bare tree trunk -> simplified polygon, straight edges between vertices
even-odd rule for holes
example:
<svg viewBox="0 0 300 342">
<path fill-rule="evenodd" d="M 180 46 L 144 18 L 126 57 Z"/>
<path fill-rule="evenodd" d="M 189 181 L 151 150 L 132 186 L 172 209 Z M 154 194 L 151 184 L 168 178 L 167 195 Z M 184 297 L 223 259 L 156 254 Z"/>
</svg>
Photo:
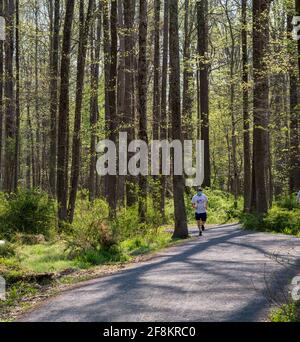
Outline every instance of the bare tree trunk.
<svg viewBox="0 0 300 342">
<path fill-rule="evenodd" d="M 7 0 L 5 10 L 6 18 L 6 30 L 5 53 L 5 111 L 6 115 L 5 120 L 5 164 L 3 184 L 3 189 L 7 192 L 12 192 L 14 189 L 14 178 L 15 162 L 14 158 L 15 140 L 15 109 L 14 86 L 13 64 L 14 48 L 14 14 L 15 8 L 13 0 Z"/>
<path fill-rule="evenodd" d="M 59 207 L 58 210 L 58 217 L 60 221 L 67 221 L 67 204 L 68 182 L 68 146 L 69 103 L 69 90 L 70 68 L 71 39 L 75 0 L 66 0 L 66 6 L 63 39 L 62 47 L 61 70 L 60 99 L 59 102 L 58 127 L 58 143 L 57 166 L 57 198 Z"/>
<path fill-rule="evenodd" d="M 124 13 L 123 0 L 118 0 L 118 22 L 119 44 L 119 56 L 118 61 L 117 84 L 117 108 L 118 124 L 123 132 L 124 115 L 125 105 L 125 49 L 124 24 Z M 123 207 L 125 203 L 125 176 L 119 174 L 117 183 L 118 205 Z"/>
<path fill-rule="evenodd" d="M 184 40 L 183 63 L 183 103 L 182 107 L 183 113 L 182 112 L 183 120 L 183 135 L 185 139 L 192 139 L 193 135 L 192 113 L 193 99 L 193 77 L 192 64 L 190 59 L 191 57 L 191 35 L 190 12 L 190 4 L 189 0 L 185 0 L 185 9 L 184 32 Z"/>
<path fill-rule="evenodd" d="M 269 114 L 268 103 L 269 94 L 268 78 L 266 72 L 265 60 L 268 46 L 268 30 L 269 0 L 254 0 L 253 5 L 253 78 L 254 82 L 253 99 L 254 133 L 253 131 L 253 160 L 254 164 L 252 170 L 255 174 L 254 179 L 255 183 L 256 203 L 256 211 L 259 213 L 263 213 L 267 212 L 269 205 L 268 200 L 267 177 L 267 166 L 268 150 L 266 146 L 268 138 L 268 118 Z"/>
<path fill-rule="evenodd" d="M 178 139 L 182 141 L 180 99 L 180 72 L 179 49 L 178 15 L 178 0 L 170 0 L 169 3 L 169 43 L 170 65 L 170 109 L 172 120 L 172 136 L 173 140 Z M 187 220 L 184 199 L 184 193 L 185 187 L 183 175 L 175 175 L 174 173 L 173 178 L 174 213 L 175 215 L 175 229 L 173 235 L 174 238 L 187 238 L 188 236 Z"/>
<path fill-rule="evenodd" d="M 81 139 L 81 114 L 83 98 L 84 83 L 86 59 L 87 47 L 90 26 L 94 4 L 94 0 L 89 0 L 86 19 L 84 13 L 84 0 L 80 0 L 80 28 L 78 52 L 77 63 L 76 99 L 75 110 L 74 128 L 73 135 L 72 156 L 71 179 L 71 187 L 69 199 L 68 212 L 68 218 L 71 223 L 73 220 L 78 187 L 80 167 Z"/>
<path fill-rule="evenodd" d="M 169 37 L 169 0 L 164 0 L 164 15 L 163 38 L 163 51 L 162 68 L 161 91 L 161 122 L 160 135 L 160 139 L 163 140 L 167 139 L 168 134 L 168 128 L 167 105 L 167 86 L 168 64 L 168 59 Z M 165 208 L 166 186 L 166 176 L 161 175 L 161 191 L 160 206 L 160 210 L 163 222 L 165 222 Z"/>
<path fill-rule="evenodd" d="M 3 130 L 4 106 L 3 96 L 4 76 L 4 63 L 3 65 L 4 57 L 4 51 L 3 47 L 4 45 L 3 41 L 0 41 L 0 192 L 2 189 L 2 177 L 3 169 L 2 171 L 3 166 L 2 162 L 3 162 L 2 156 L 3 144 Z M 0 16 L 4 16 L 4 10 L 3 12 L 4 6 L 4 0 L 0 0 Z"/>
<path fill-rule="evenodd" d="M 299 129 L 299 108 L 297 108 L 298 101 L 297 90 L 297 77 L 294 72 L 294 67 L 296 63 L 295 57 L 296 51 L 290 51 L 291 69 L 289 73 L 290 79 L 290 166 L 289 183 L 290 193 L 294 192 L 299 191 L 300 187 L 300 150 L 299 146 L 300 142 Z M 299 79 L 300 77 L 300 44 L 299 39 L 297 43 L 298 57 L 298 67 Z M 300 0 L 296 0 L 296 15 L 299 16 L 300 14 Z M 290 33 L 292 30 L 292 24 L 291 26 L 292 18 L 288 16 L 288 29 Z"/>
<path fill-rule="evenodd" d="M 53 27 L 51 35 L 50 77 L 50 140 L 49 163 L 49 178 L 50 192 L 53 197 L 57 196 L 56 195 L 56 165 L 57 143 L 57 120 L 58 98 L 58 88 L 59 66 L 59 40 L 60 18 L 60 0 L 55 0 L 54 7 L 54 14 Z"/>
<path fill-rule="evenodd" d="M 138 73 L 138 97 L 139 103 L 138 107 L 139 113 L 139 139 L 147 143 L 148 143 L 147 128 L 147 0 L 140 0 L 139 33 L 139 50 Z M 140 175 L 139 182 L 139 215 L 142 222 L 146 220 L 147 204 L 147 176 Z"/>
<path fill-rule="evenodd" d="M 251 205 L 251 158 L 250 135 L 250 119 L 248 107 L 249 98 L 248 91 L 248 62 L 247 29 L 247 0 L 242 0 L 242 71 L 243 93 L 243 126 L 244 130 L 243 135 L 244 143 L 243 147 L 244 159 L 244 211 L 249 212 Z"/>
<path fill-rule="evenodd" d="M 91 35 L 91 65 L 90 69 L 91 77 L 91 87 L 90 110 L 90 126 L 91 130 L 90 153 L 91 157 L 90 158 L 89 183 L 89 200 L 92 201 L 95 199 L 97 194 L 96 185 L 98 190 L 96 179 L 96 143 L 97 139 L 96 130 L 96 126 L 98 121 L 99 115 L 98 97 L 99 93 L 99 69 L 100 58 L 101 36 L 101 2 L 97 8 L 95 9 L 99 11 L 97 18 L 96 24 L 96 28 L 93 27 Z"/>
<path fill-rule="evenodd" d="M 155 0 L 154 3 L 154 61 L 153 66 L 154 70 L 153 89 L 153 140 L 159 140 L 160 113 L 160 85 L 159 87 L 160 79 L 160 0 Z"/>
<path fill-rule="evenodd" d="M 104 80 L 105 102 L 105 131 L 108 135 L 107 134 L 107 138 L 109 137 L 110 115 L 109 93 L 110 81 L 110 48 L 111 50 L 110 43 L 110 36 L 109 13 L 109 8 L 107 0 L 102 0 L 103 14 L 103 40 L 104 60 Z M 104 178 L 104 194 L 107 200 L 108 199 L 109 193 L 109 177 L 107 174 Z"/>
<path fill-rule="evenodd" d="M 134 78 L 133 74 L 134 70 L 133 59 L 133 54 L 134 42 L 133 35 L 134 19 L 135 9 L 133 0 L 124 0 L 124 21 L 125 35 L 124 39 L 125 49 L 125 87 L 124 110 L 124 127 L 128 135 L 128 142 L 132 141 L 134 136 L 134 110 L 133 106 L 134 96 Z M 127 206 L 133 205 L 136 201 L 135 188 L 134 190 L 135 178 L 129 175 L 126 178 L 126 202 Z M 128 154 L 128 162 L 130 157 L 130 154 Z"/>
<path fill-rule="evenodd" d="M 36 130 L 36 143 L 35 162 L 36 168 L 35 166 L 36 173 L 35 178 L 37 183 L 36 186 L 41 186 L 41 171 L 42 173 L 41 166 L 41 126 L 40 122 L 41 122 L 40 112 L 39 89 L 39 60 L 38 56 L 39 42 L 39 28 L 38 24 L 39 6 L 38 0 L 35 0 L 34 6 L 35 10 L 34 12 L 35 24 L 35 51 L 34 64 L 35 68 L 34 72 L 35 84 L 35 90 L 34 94 L 35 106 Z"/>
<path fill-rule="evenodd" d="M 109 138 L 112 142 L 116 143 L 117 120 L 116 101 L 117 74 L 117 50 L 118 46 L 117 37 L 117 0 L 111 0 L 111 14 L 110 18 L 111 30 L 111 43 L 110 64 L 109 87 L 108 98 L 109 96 Z M 117 198 L 116 194 L 117 190 L 117 179 L 116 175 L 108 175 L 108 201 L 110 208 L 110 216 L 114 218 L 117 205 Z"/>
<path fill-rule="evenodd" d="M 16 56 L 15 54 L 16 62 L 16 122 L 15 127 L 16 125 L 15 140 L 15 153 L 14 162 L 15 166 L 14 175 L 14 191 L 16 191 L 18 186 L 19 174 L 19 165 L 20 157 L 19 159 L 20 149 L 20 66 L 19 43 L 19 0 L 16 0 L 15 4 L 16 8 L 15 14 L 16 16 L 16 33 L 15 42 Z"/>
<path fill-rule="evenodd" d="M 209 118 L 209 92 L 208 69 L 207 59 L 208 47 L 208 24 L 207 20 L 208 12 L 208 7 L 207 0 L 201 0 L 197 2 L 197 11 L 198 33 L 198 49 L 200 60 L 200 103 L 201 125 L 201 139 L 204 140 L 205 145 L 204 150 L 204 173 L 205 171 L 203 187 L 204 186 L 210 187 L 211 183 L 210 170 L 210 161 Z"/>
</svg>

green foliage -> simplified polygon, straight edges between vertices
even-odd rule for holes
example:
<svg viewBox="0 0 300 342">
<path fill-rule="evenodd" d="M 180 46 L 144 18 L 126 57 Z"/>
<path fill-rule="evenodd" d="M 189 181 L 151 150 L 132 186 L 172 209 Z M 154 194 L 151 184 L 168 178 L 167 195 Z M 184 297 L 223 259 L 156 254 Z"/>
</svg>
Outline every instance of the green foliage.
<svg viewBox="0 0 300 342">
<path fill-rule="evenodd" d="M 16 251 L 14 245 L 8 242 L 7 242 L 3 244 L 1 242 L 0 247 L 0 258 L 5 257 L 5 258 L 14 256 Z"/>
<path fill-rule="evenodd" d="M 46 238 L 50 238 L 56 224 L 56 214 L 54 201 L 45 193 L 37 189 L 27 190 L 29 189 L 19 189 L 16 194 L 12 194 L 5 200 L 4 208 L 2 207 L 0 214 L 0 235 L 8 239 L 12 239 L 15 233 L 32 234 L 43 234 Z"/>
<path fill-rule="evenodd" d="M 266 215 L 259 215 L 255 213 L 248 214 L 244 214 L 241 216 L 241 220 L 245 229 L 253 230 L 270 231 L 280 233 L 295 235 L 300 235 L 300 211 L 298 207 L 298 204 L 289 197 L 282 197 L 268 212 Z"/>
<path fill-rule="evenodd" d="M 279 207 L 290 210 L 297 209 L 297 208 L 300 209 L 300 204 L 296 199 L 296 194 L 288 196 L 282 196 L 278 199 L 277 203 Z"/>
<path fill-rule="evenodd" d="M 295 302 L 297 303 L 286 304 L 281 307 L 281 308 L 274 310 L 271 314 L 271 321 L 274 322 L 299 322 L 300 320 L 300 302 Z"/>
<path fill-rule="evenodd" d="M 70 258 L 81 256 L 91 251 L 96 251 L 102 248 L 107 249 L 114 245 L 115 243 L 113 235 L 107 223 L 107 219 L 109 212 L 107 203 L 103 199 L 98 199 L 92 203 L 91 203 L 83 197 L 78 202 L 76 208 L 73 222 L 70 228 L 70 231 L 66 238 L 68 246 L 67 248 Z"/>
</svg>

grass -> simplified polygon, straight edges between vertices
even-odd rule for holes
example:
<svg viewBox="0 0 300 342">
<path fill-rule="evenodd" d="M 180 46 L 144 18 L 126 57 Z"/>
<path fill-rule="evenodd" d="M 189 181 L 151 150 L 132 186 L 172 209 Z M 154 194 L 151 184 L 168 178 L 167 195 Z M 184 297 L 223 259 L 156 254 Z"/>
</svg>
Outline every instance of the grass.
<svg viewBox="0 0 300 342">
<path fill-rule="evenodd" d="M 21 268 L 37 273 L 58 272 L 71 268 L 83 268 L 87 266 L 77 260 L 73 260 L 69 259 L 65 251 L 66 247 L 64 242 L 57 242 L 53 243 L 40 244 L 29 246 L 19 246 L 17 252 Z"/>
<path fill-rule="evenodd" d="M 294 303 L 286 304 L 272 311 L 270 319 L 271 319 L 271 322 L 299 322 L 300 320 L 300 302 L 296 302 Z"/>
</svg>

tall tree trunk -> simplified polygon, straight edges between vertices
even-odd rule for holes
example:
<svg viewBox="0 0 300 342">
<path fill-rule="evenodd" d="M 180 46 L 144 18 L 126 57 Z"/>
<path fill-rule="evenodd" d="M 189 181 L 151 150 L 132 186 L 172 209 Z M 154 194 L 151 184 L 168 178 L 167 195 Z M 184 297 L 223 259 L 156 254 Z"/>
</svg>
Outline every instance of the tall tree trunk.
<svg viewBox="0 0 300 342">
<path fill-rule="evenodd" d="M 124 39 L 125 51 L 125 86 L 124 109 L 124 127 L 128 135 L 128 143 L 133 140 L 134 134 L 134 110 L 133 106 L 134 96 L 134 79 L 133 74 L 134 70 L 133 61 L 133 56 L 134 40 L 133 36 L 135 7 L 133 0 L 124 0 L 124 23 L 125 35 Z M 126 203 L 128 207 L 134 204 L 136 200 L 134 185 L 135 183 L 135 178 L 129 175 L 126 178 Z M 128 162 L 130 157 L 130 154 L 128 154 Z"/>
<path fill-rule="evenodd" d="M 111 44 L 110 40 L 109 9 L 108 3 L 106 0 L 102 0 L 103 16 L 103 35 L 104 65 L 104 80 L 105 102 L 105 131 L 108 135 L 105 137 L 109 138 L 110 120 L 109 88 L 110 86 L 110 52 L 111 48 L 110 44 Z M 104 176 L 104 194 L 107 200 L 109 196 L 109 175 Z"/>
<path fill-rule="evenodd" d="M 84 82 L 86 60 L 87 46 L 90 26 L 94 4 L 94 0 L 89 0 L 86 18 L 84 12 L 84 0 L 80 0 L 80 17 L 79 24 L 80 26 L 79 41 L 77 63 L 77 70 L 76 93 L 75 114 L 73 136 L 72 155 L 71 178 L 71 187 L 69 199 L 68 212 L 68 218 L 71 223 L 73 220 L 78 187 L 80 167 L 81 139 L 81 114 L 83 98 Z"/>
<path fill-rule="evenodd" d="M 160 112 L 160 85 L 159 87 L 160 79 L 160 0 L 155 0 L 154 3 L 154 61 L 153 66 L 154 72 L 153 70 L 154 75 L 153 84 L 153 140 L 159 140 Z"/>
<path fill-rule="evenodd" d="M 183 62 L 183 102 L 182 106 L 183 114 L 182 112 L 183 120 L 183 135 L 185 139 L 190 140 L 193 138 L 192 110 L 193 102 L 193 73 L 191 60 L 191 35 L 190 12 L 190 4 L 189 0 L 185 0 L 185 8 L 184 31 L 184 39 Z"/>
<path fill-rule="evenodd" d="M 163 38 L 163 52 L 162 67 L 161 90 L 161 122 L 160 135 L 160 139 L 163 140 L 167 139 L 168 133 L 167 103 L 167 85 L 168 65 L 169 31 L 169 0 L 164 0 L 164 15 Z M 161 187 L 160 210 L 162 219 L 165 223 L 165 208 L 166 186 L 166 176 L 161 175 Z"/>
<path fill-rule="evenodd" d="M 169 78 L 170 86 L 170 111 L 172 119 L 172 136 L 173 140 L 177 139 L 182 140 L 181 123 L 181 111 L 180 107 L 181 103 L 180 98 L 180 72 L 179 49 L 178 15 L 178 0 L 170 0 L 169 3 L 169 44 L 170 66 L 170 80 Z M 187 220 L 184 199 L 184 193 L 185 187 L 183 175 L 177 175 L 173 174 L 173 190 L 174 204 L 175 224 L 175 228 L 173 236 L 175 238 L 187 238 L 188 235 Z"/>
<path fill-rule="evenodd" d="M 14 162 L 15 166 L 14 175 L 14 191 L 16 191 L 18 186 L 19 174 L 19 169 L 20 165 L 19 164 L 20 160 L 19 156 L 20 152 L 20 63 L 19 46 L 20 48 L 19 39 L 19 0 L 16 0 L 15 4 L 16 8 L 15 14 L 16 16 L 16 29 L 15 46 L 16 52 L 15 56 L 16 62 L 16 122 L 15 127 L 16 125 L 15 140 L 15 153 Z"/>
<path fill-rule="evenodd" d="M 49 163 L 49 180 L 50 192 L 53 197 L 57 196 L 56 195 L 56 165 L 57 143 L 57 120 L 58 98 L 58 88 L 59 66 L 59 41 L 60 19 L 60 0 L 55 0 L 54 5 L 54 15 L 53 26 L 51 36 L 50 66 L 50 140 Z"/>
<path fill-rule="evenodd" d="M 299 129 L 299 108 L 297 108 L 297 104 L 299 100 L 297 94 L 297 77 L 292 69 L 289 73 L 290 75 L 290 167 L 289 184 L 290 192 L 294 192 L 299 191 L 300 187 L 300 150 L 299 146 L 300 142 Z M 298 65 L 299 81 L 300 77 L 300 42 L 299 39 L 297 43 L 298 57 Z M 300 17 L 300 0 L 296 0 L 296 15 Z M 290 56 L 292 67 L 294 67 L 295 63 L 292 59 L 295 59 L 295 52 L 290 50 Z M 288 18 L 289 32 L 293 31 L 292 30 L 291 24 L 291 18 Z"/>
<path fill-rule="evenodd" d="M 117 79 L 117 108 L 118 124 L 123 132 L 124 113 L 125 97 L 125 45 L 124 28 L 125 30 L 124 23 L 124 13 L 123 0 L 118 0 L 118 23 L 119 47 L 119 51 Z M 118 205 L 123 207 L 125 203 L 125 176 L 119 174 L 118 178 L 117 187 Z"/>
<path fill-rule="evenodd" d="M 97 139 L 96 128 L 99 116 L 99 107 L 98 103 L 99 89 L 99 71 L 101 39 L 101 2 L 97 8 L 98 14 L 95 29 L 93 25 L 91 36 L 91 64 L 90 68 L 91 80 L 91 87 L 90 110 L 90 127 L 91 131 L 90 152 L 90 158 L 89 181 L 89 200 L 92 201 L 96 198 L 97 193 L 96 188 L 97 184 L 96 179 L 97 178 L 96 171 L 96 143 Z"/>
<path fill-rule="evenodd" d="M 251 204 L 251 157 L 250 134 L 250 119 L 248 105 L 249 100 L 248 89 L 248 62 L 247 29 L 247 0 L 242 0 L 242 67 L 243 107 L 243 126 L 244 130 L 243 135 L 244 170 L 244 186 L 243 190 L 244 194 L 244 211 L 249 212 Z"/>
<path fill-rule="evenodd" d="M 268 133 L 268 119 L 269 113 L 268 104 L 269 95 L 268 76 L 266 70 L 265 60 L 268 49 L 268 37 L 269 33 L 268 28 L 269 4 L 270 4 L 269 0 L 253 0 L 253 79 L 254 83 L 253 98 L 253 114 L 254 120 L 253 143 L 253 163 L 252 172 L 254 173 L 256 200 L 256 211 L 259 213 L 266 213 L 269 206 L 268 202 L 267 173 L 268 172 L 267 167 L 268 151 L 267 147 Z"/>
<path fill-rule="evenodd" d="M 34 61 L 35 71 L 34 69 L 35 89 L 34 95 L 35 105 L 36 129 L 36 152 L 35 154 L 36 158 L 35 162 L 36 168 L 36 174 L 35 176 L 36 182 L 35 186 L 41 186 L 41 171 L 42 173 L 41 166 L 41 118 L 40 111 L 39 88 L 39 64 L 40 62 L 38 53 L 39 49 L 39 21 L 38 23 L 39 15 L 39 4 L 38 0 L 35 0 L 34 6 L 35 30 L 35 44 Z"/>
<path fill-rule="evenodd" d="M 111 30 L 110 32 L 111 36 L 110 66 L 109 85 L 108 95 L 109 105 L 109 139 L 116 144 L 117 122 L 116 95 L 117 81 L 117 51 L 118 47 L 117 32 L 117 0 L 111 0 L 111 14 L 110 18 Z M 117 188 L 117 179 L 116 175 L 108 175 L 108 201 L 110 208 L 110 216 L 114 218 L 117 205 L 117 198 L 116 194 Z"/>
<path fill-rule="evenodd" d="M 153 126 L 153 140 L 159 140 L 160 136 L 160 126 L 161 122 L 160 118 L 161 114 L 160 91 L 160 73 L 161 69 L 160 62 L 160 16 L 161 0 L 154 0 L 154 44 L 153 73 L 153 106 L 152 110 L 153 114 L 152 118 Z M 160 207 L 160 194 L 161 190 L 158 176 L 154 176 L 153 179 L 152 197 L 153 203 L 154 208 L 158 211 Z"/>
<path fill-rule="evenodd" d="M 200 108 L 201 130 L 201 139 L 204 140 L 204 174 L 205 172 L 203 186 L 210 187 L 211 183 L 210 168 L 210 151 L 209 128 L 209 91 L 208 68 L 207 56 L 208 52 L 208 5 L 207 0 L 201 0 L 197 2 L 197 12 L 198 34 L 198 51 L 200 59 L 200 70 L 199 74 L 200 80 Z"/>
<path fill-rule="evenodd" d="M 58 210 L 58 217 L 60 221 L 67 221 L 67 205 L 68 183 L 68 140 L 69 110 L 69 90 L 70 68 L 70 62 L 72 26 L 73 21 L 75 0 L 67 0 L 66 3 L 64 27 L 62 48 L 61 67 L 61 73 L 60 96 L 59 103 L 58 126 L 58 142 L 57 165 L 57 198 L 59 207 Z"/>
<path fill-rule="evenodd" d="M 147 128 L 147 0 L 140 0 L 139 31 L 139 49 L 138 72 L 138 98 L 139 102 L 138 106 L 139 114 L 139 139 L 147 143 L 148 143 Z M 147 176 L 140 175 L 139 182 L 139 215 L 141 221 L 145 221 L 147 208 Z"/>
<path fill-rule="evenodd" d="M 4 57 L 4 50 L 3 48 L 4 44 L 2 40 L 0 42 L 0 192 L 2 189 L 2 177 L 3 169 L 2 171 L 3 166 L 2 161 L 3 161 L 2 157 L 3 143 L 3 131 L 4 105 L 3 96 L 4 76 L 4 63 L 3 65 Z M 4 8 L 4 0 L 0 0 L 0 16 L 3 16 L 4 12 L 3 10 Z"/>
<path fill-rule="evenodd" d="M 7 0 L 5 9 L 6 19 L 6 30 L 5 53 L 5 127 L 5 167 L 4 172 L 3 187 L 6 192 L 12 192 L 14 189 L 14 178 L 15 162 L 14 158 L 15 142 L 15 109 L 14 86 L 13 61 L 14 51 L 14 13 L 15 11 L 14 0 Z"/>
</svg>

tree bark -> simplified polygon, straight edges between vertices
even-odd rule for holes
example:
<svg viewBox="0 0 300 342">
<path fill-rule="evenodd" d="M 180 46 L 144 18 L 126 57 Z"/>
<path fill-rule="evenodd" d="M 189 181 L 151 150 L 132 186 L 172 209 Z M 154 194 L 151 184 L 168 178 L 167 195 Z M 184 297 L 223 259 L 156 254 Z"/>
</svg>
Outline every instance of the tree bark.
<svg viewBox="0 0 300 342">
<path fill-rule="evenodd" d="M 267 147 L 268 133 L 268 119 L 269 115 L 268 100 L 269 96 L 268 77 L 266 71 L 266 67 L 265 60 L 268 49 L 268 38 L 269 32 L 268 30 L 269 0 L 253 0 L 253 79 L 254 83 L 253 98 L 253 113 L 254 121 L 253 144 L 253 160 L 254 164 L 252 168 L 252 172 L 255 173 L 254 179 L 255 183 L 256 203 L 256 211 L 259 213 L 267 213 L 269 205 L 268 201 L 267 176 L 267 167 L 268 151 Z"/>
<path fill-rule="evenodd" d="M 118 47 L 117 32 L 117 0 L 111 0 L 111 11 L 110 20 L 111 28 L 110 32 L 111 36 L 110 68 L 109 83 L 108 97 L 109 103 L 109 139 L 116 144 L 117 122 L 116 93 L 117 83 L 117 51 Z M 117 198 L 116 194 L 117 190 L 117 175 L 108 175 L 108 201 L 110 208 L 110 216 L 114 218 L 117 205 Z"/>
<path fill-rule="evenodd" d="M 59 40 L 60 18 L 60 0 L 55 0 L 54 5 L 54 16 L 51 40 L 50 65 L 50 139 L 49 162 L 49 183 L 51 196 L 54 197 L 56 196 L 56 165 L 57 143 L 57 120 L 58 98 L 58 89 L 59 67 Z"/>
<path fill-rule="evenodd" d="M 139 139 L 147 143 L 148 143 L 147 128 L 147 0 L 140 0 L 139 31 L 139 49 L 138 72 L 138 97 L 139 105 L 138 103 L 139 119 Z M 139 180 L 139 215 L 141 222 L 145 221 L 146 217 L 147 207 L 147 176 L 140 175 Z"/>
<path fill-rule="evenodd" d="M 87 47 L 88 40 L 93 7 L 94 5 L 94 0 L 89 0 L 86 18 L 84 12 L 84 0 L 80 0 L 80 28 L 78 52 L 77 65 L 76 97 L 74 127 L 73 135 L 72 156 L 71 179 L 71 187 L 69 199 L 68 212 L 68 216 L 69 222 L 73 222 L 78 187 L 80 167 L 81 139 L 81 116 L 83 97 L 85 71 Z"/>
<path fill-rule="evenodd" d="M 91 131 L 90 152 L 91 157 L 90 158 L 89 183 L 89 200 L 92 201 L 96 198 L 97 193 L 96 188 L 96 177 L 97 179 L 96 170 L 96 143 L 97 139 L 96 128 L 99 116 L 99 107 L 98 103 L 99 89 L 99 74 L 100 70 L 99 66 L 100 60 L 101 34 L 101 2 L 97 9 L 99 13 L 98 14 L 96 24 L 96 29 L 92 28 L 91 39 L 91 65 L 90 69 L 91 79 L 90 81 L 91 85 L 90 112 L 90 127 Z"/>
<path fill-rule="evenodd" d="M 248 56 L 247 33 L 247 0 L 242 0 L 242 65 L 243 99 L 243 126 L 244 130 L 243 135 L 244 170 L 244 211 L 249 212 L 251 204 L 251 158 L 250 135 L 250 119 L 248 105 L 249 101 L 248 88 Z"/>
<path fill-rule="evenodd" d="M 208 24 L 207 20 L 208 12 L 208 7 L 207 0 L 201 0 L 197 2 L 197 12 L 198 34 L 198 50 L 200 61 L 199 65 L 200 71 L 199 70 L 200 85 L 200 109 L 201 131 L 201 138 L 204 142 L 204 179 L 203 186 L 211 187 L 210 152 L 209 125 L 209 91 L 208 68 L 207 53 L 208 55 Z"/>
<path fill-rule="evenodd" d="M 167 88 L 168 66 L 168 62 L 169 40 L 169 0 L 164 0 L 164 14 L 163 37 L 163 50 L 162 67 L 161 90 L 161 122 L 160 135 L 160 139 L 163 140 L 167 139 L 168 135 L 168 128 L 167 105 Z M 166 186 L 166 176 L 161 175 L 161 190 L 160 207 L 160 211 L 162 218 L 163 222 L 165 222 L 165 208 Z"/>
<path fill-rule="evenodd" d="M 193 106 L 193 82 L 194 84 L 193 75 L 192 64 L 190 59 L 191 57 L 191 35 L 190 12 L 190 4 L 189 0 L 185 0 L 184 33 L 184 38 L 183 61 L 183 102 L 182 106 L 183 114 L 182 112 L 183 120 L 183 135 L 186 140 L 191 140 L 193 137 L 192 108 Z"/>
<path fill-rule="evenodd" d="M 177 139 L 182 141 L 181 121 L 180 81 L 180 72 L 179 49 L 178 15 L 178 0 L 169 0 L 169 45 L 170 67 L 170 76 L 169 80 L 170 84 L 170 112 L 172 120 L 172 135 L 173 141 Z M 175 225 L 175 229 L 173 235 L 174 238 L 187 238 L 188 236 L 187 220 L 184 199 L 184 192 L 185 188 L 183 175 L 173 175 L 173 191 L 174 203 Z"/>
<path fill-rule="evenodd" d="M 3 91 L 4 81 L 4 62 L 3 64 L 4 56 L 4 48 L 3 50 L 4 45 L 3 41 L 0 41 L 0 192 L 2 189 L 2 182 L 3 166 L 2 162 L 3 162 L 2 156 L 3 144 L 3 134 L 4 128 L 3 130 L 4 107 Z M 0 16 L 4 15 L 3 7 L 4 3 L 4 0 L 0 0 Z"/>
<path fill-rule="evenodd" d="M 75 0 L 67 0 L 66 3 L 64 27 L 62 48 L 61 69 L 60 99 L 59 100 L 58 129 L 58 142 L 57 165 L 57 198 L 59 207 L 58 210 L 58 217 L 60 222 L 67 220 L 67 205 L 68 183 L 68 140 L 69 110 L 69 90 L 71 47 L 72 25 L 73 21 Z"/>
<path fill-rule="evenodd" d="M 3 191 L 10 192 L 14 191 L 14 178 L 15 162 L 14 158 L 15 142 L 15 109 L 14 86 L 13 61 L 14 51 L 14 16 L 15 8 L 13 0 L 7 0 L 5 9 L 6 21 L 6 30 L 5 53 L 5 124 L 5 165 L 3 183 Z"/>
</svg>

